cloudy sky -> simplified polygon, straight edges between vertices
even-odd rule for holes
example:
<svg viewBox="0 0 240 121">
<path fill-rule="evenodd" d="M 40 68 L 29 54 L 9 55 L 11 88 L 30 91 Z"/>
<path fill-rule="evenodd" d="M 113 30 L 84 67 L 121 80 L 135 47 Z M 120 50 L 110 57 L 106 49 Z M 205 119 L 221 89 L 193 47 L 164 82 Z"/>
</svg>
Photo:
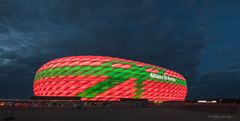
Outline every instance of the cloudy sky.
<svg viewBox="0 0 240 121">
<path fill-rule="evenodd" d="M 189 90 L 188 95 L 188 99 L 204 98 L 240 98 L 239 88 L 240 84 L 240 80 L 238 76 L 240 73 L 240 30 L 240 15 L 240 2 L 217 0 L 178 0 L 174 1 L 164 0 L 0 0 L 0 98 L 28 98 L 33 94 L 32 89 L 33 79 L 36 71 L 45 63 L 53 59 L 65 56 L 80 55 L 100 55 L 117 57 L 145 62 L 174 70 L 182 74 L 187 78 Z"/>
</svg>

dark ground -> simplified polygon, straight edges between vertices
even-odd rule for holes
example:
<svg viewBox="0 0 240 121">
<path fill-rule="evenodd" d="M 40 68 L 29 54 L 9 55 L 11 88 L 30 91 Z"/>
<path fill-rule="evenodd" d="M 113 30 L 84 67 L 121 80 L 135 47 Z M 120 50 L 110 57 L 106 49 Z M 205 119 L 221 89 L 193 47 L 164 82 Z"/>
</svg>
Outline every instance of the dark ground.
<svg viewBox="0 0 240 121">
<path fill-rule="evenodd" d="M 21 109 L 23 110 L 18 109 L 13 111 L 13 116 L 16 118 L 12 121 L 240 121 L 240 105 L 164 105 L 159 107 L 149 108 L 136 108 L 114 109 Z M 4 121 L 7 116 L 7 109 L 0 109 L 0 121 L 2 120 Z"/>
</svg>

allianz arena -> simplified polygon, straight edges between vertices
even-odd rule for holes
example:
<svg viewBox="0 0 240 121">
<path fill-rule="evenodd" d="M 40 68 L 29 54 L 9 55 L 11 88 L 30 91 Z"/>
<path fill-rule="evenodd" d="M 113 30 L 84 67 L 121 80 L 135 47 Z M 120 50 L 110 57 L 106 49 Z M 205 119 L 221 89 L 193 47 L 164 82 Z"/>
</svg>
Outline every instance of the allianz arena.
<svg viewBox="0 0 240 121">
<path fill-rule="evenodd" d="M 186 97 L 187 91 L 187 86 L 186 79 L 180 74 L 162 67 L 155 66 L 153 65 L 135 61 L 117 58 L 104 56 L 72 56 L 70 57 L 66 57 L 53 60 L 43 65 L 36 73 L 33 86 L 34 96 L 59 97 L 57 96 L 70 97 L 79 97 L 83 100 L 106 101 L 120 101 L 120 99 L 128 98 L 129 99 L 146 99 L 150 101 L 158 102 L 169 101 L 184 101 Z"/>
</svg>

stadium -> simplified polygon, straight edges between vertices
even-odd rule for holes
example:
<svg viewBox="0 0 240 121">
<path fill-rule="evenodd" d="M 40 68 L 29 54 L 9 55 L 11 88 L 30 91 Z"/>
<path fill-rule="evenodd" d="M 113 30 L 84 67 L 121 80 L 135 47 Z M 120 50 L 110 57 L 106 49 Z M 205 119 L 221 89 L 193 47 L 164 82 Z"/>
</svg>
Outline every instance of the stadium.
<svg viewBox="0 0 240 121">
<path fill-rule="evenodd" d="M 218 119 L 239 121 L 239 100 L 214 99 L 186 100 L 187 90 L 187 86 L 186 79 L 180 74 L 165 68 L 141 62 L 118 58 L 103 56 L 73 56 L 69 57 L 65 57 L 53 60 L 45 64 L 37 70 L 33 84 L 33 91 L 34 95 L 30 99 L 8 99 L 0 100 L 0 119 L 9 120 L 33 120 L 37 121 L 50 120 L 54 119 L 59 121 L 74 120 L 85 119 L 89 121 L 103 120 L 102 121 L 110 120 L 115 121 L 130 121 L 134 120 L 143 121 L 147 120 L 158 121 L 163 119 L 168 121 L 183 120 L 209 121 Z M 230 114 L 228 115 L 220 115 L 222 114 Z"/>
<path fill-rule="evenodd" d="M 149 101 L 155 102 L 174 101 L 184 101 L 186 97 L 187 93 L 187 85 L 186 80 L 183 76 L 176 72 L 169 70 L 165 68 L 141 62 L 124 59 L 105 56 L 73 56 L 69 57 L 65 57 L 53 60 L 43 65 L 36 73 L 33 85 L 34 96 L 43 97 L 79 97 L 83 101 L 119 101 L 123 99 L 145 99 Z"/>
</svg>

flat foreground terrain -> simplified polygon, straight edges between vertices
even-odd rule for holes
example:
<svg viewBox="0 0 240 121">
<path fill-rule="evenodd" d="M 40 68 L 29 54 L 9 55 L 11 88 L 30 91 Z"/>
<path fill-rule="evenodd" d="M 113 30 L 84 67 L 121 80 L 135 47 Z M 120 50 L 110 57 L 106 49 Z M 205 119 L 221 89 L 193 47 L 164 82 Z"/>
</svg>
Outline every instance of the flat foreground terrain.
<svg viewBox="0 0 240 121">
<path fill-rule="evenodd" d="M 156 107 L 148 108 L 136 108 L 104 109 L 65 109 L 59 108 L 61 109 L 17 109 L 13 110 L 13 116 L 16 118 L 11 121 L 240 121 L 240 105 L 224 105 L 220 104 L 208 105 L 199 105 L 197 104 L 185 105 L 169 104 L 167 105 L 161 105 Z M 8 109 L 0 109 L 0 121 L 6 119 L 8 113 Z"/>
</svg>

